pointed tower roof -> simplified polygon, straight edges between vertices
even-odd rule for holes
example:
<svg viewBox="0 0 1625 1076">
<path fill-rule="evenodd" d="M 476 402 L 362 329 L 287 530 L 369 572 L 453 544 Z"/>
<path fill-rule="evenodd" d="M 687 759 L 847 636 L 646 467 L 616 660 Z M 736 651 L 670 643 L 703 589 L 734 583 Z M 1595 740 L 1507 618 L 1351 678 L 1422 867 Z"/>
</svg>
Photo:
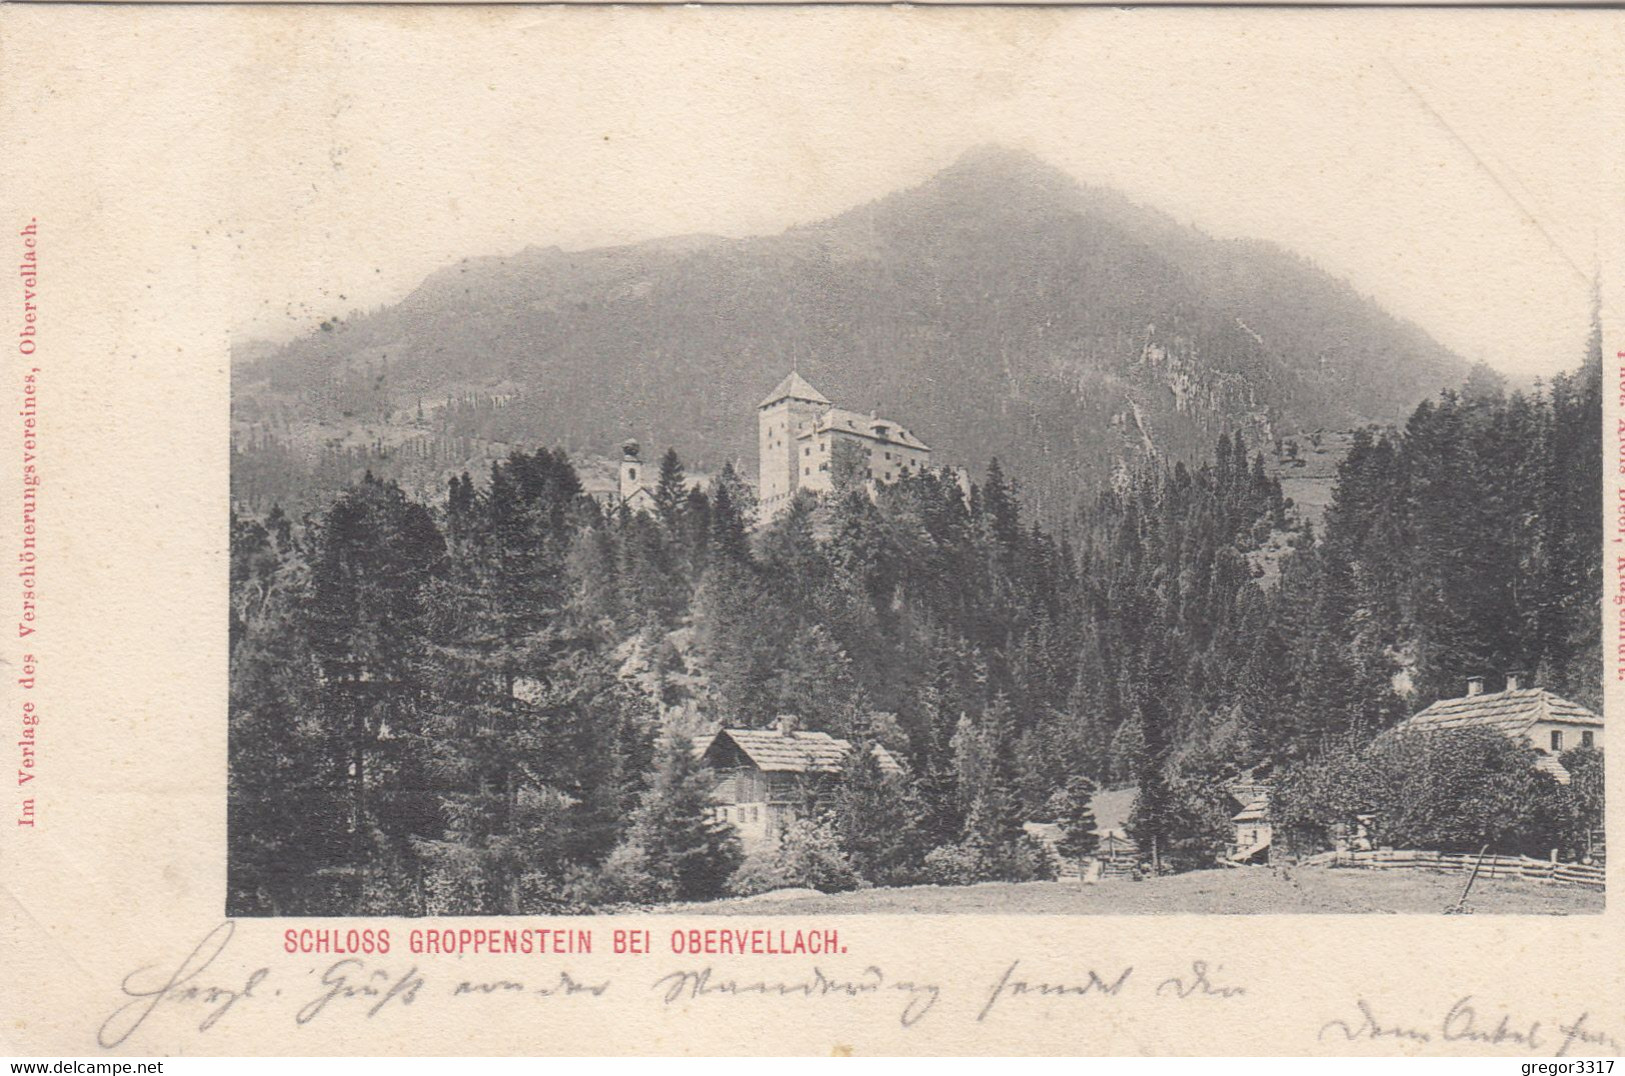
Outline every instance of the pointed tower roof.
<svg viewBox="0 0 1625 1076">
<path fill-rule="evenodd" d="M 792 372 L 783 379 L 770 395 L 759 404 L 759 408 L 764 408 L 772 405 L 787 397 L 823 405 L 831 405 L 830 401 L 796 372 Z"/>
</svg>

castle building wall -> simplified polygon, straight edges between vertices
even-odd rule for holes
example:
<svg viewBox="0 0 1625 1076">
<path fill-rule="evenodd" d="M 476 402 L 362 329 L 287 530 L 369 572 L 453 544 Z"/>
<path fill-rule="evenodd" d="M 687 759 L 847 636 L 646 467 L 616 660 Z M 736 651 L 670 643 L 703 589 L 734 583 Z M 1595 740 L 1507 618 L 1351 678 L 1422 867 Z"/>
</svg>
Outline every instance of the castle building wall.
<svg viewBox="0 0 1625 1076">
<path fill-rule="evenodd" d="M 800 486 L 801 468 L 797 465 L 798 439 L 800 434 L 811 429 L 823 408 L 819 405 L 808 401 L 785 398 L 759 411 L 759 483 L 758 494 L 762 511 L 768 518 L 784 510 Z"/>
<path fill-rule="evenodd" d="M 799 487 L 821 492 L 831 490 L 833 481 L 832 464 L 837 445 L 843 442 L 856 444 L 866 456 L 869 480 L 892 482 L 928 469 L 931 452 L 904 443 L 880 439 L 836 427 L 820 432 L 806 435 L 801 439 L 796 462 L 799 472 L 796 480 Z"/>
</svg>

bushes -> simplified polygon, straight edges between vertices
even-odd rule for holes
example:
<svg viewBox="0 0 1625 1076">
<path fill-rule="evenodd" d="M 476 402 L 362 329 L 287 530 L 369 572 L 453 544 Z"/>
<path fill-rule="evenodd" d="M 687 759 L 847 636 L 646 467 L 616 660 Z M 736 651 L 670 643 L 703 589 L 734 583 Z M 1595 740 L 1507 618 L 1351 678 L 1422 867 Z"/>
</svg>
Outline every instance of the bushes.
<svg viewBox="0 0 1625 1076">
<path fill-rule="evenodd" d="M 1571 821 L 1571 842 L 1575 850 L 1582 854 L 1591 854 L 1594 832 L 1603 826 L 1606 813 L 1604 791 L 1603 752 L 1591 747 L 1578 747 L 1562 753 L 1559 760 L 1570 775 L 1570 782 L 1568 786 Z"/>
<path fill-rule="evenodd" d="M 1272 811 L 1283 839 L 1296 852 L 1328 847 L 1338 824 L 1353 826 L 1358 815 L 1377 815 L 1377 839 L 1387 846 L 1444 851 L 1476 851 L 1487 844 L 1494 852 L 1544 856 L 1553 848 L 1572 847 L 1575 815 L 1572 793 L 1534 765 L 1539 753 L 1528 745 L 1491 730 L 1465 729 L 1444 731 L 1398 731 L 1382 735 L 1358 752 L 1333 752 L 1295 767 L 1282 777 L 1272 795 Z"/>
<path fill-rule="evenodd" d="M 963 844 L 940 846 L 931 850 L 924 858 L 924 875 L 927 882 L 938 885 L 960 885 L 982 880 L 982 869 L 981 858 L 975 849 Z"/>
<path fill-rule="evenodd" d="M 751 852 L 729 880 L 729 892 L 742 896 L 785 888 L 809 888 L 824 892 L 838 892 L 857 888 L 863 883 L 842 848 L 832 827 L 826 822 L 802 819 L 788 825 L 776 845 Z"/>
<path fill-rule="evenodd" d="M 1038 842 L 1025 834 L 1006 845 L 990 846 L 973 841 L 937 847 L 926 855 L 924 861 L 924 881 L 938 885 L 963 885 L 989 881 L 1019 882 L 1055 879 L 1054 867 L 1046 849 Z"/>
</svg>

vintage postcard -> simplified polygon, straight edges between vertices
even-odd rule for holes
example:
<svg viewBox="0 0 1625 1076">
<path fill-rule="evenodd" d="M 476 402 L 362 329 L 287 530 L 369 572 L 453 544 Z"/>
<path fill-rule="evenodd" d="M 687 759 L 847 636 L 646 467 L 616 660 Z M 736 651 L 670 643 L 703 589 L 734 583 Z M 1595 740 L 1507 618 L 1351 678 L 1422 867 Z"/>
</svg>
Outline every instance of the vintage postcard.
<svg viewBox="0 0 1625 1076">
<path fill-rule="evenodd" d="M 0 192 L 11 505 L 0 517 L 7 578 L 0 856 L 0 1053 L 39 1056 L 661 1054 L 1385 1054 L 1591 1058 L 1625 1053 L 1617 770 L 1604 765 L 1620 677 L 1620 400 L 1625 397 L 1625 18 L 1619 10 L 212 6 L 0 7 Z"/>
</svg>

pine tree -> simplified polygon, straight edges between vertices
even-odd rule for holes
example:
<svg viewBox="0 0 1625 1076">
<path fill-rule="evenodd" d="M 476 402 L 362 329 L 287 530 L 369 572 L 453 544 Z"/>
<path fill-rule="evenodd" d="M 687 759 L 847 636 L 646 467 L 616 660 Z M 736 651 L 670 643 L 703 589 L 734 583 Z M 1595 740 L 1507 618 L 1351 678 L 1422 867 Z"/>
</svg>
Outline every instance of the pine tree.
<svg viewBox="0 0 1625 1076">
<path fill-rule="evenodd" d="M 658 479 L 653 495 L 657 513 L 669 534 L 676 534 L 679 518 L 688 494 L 688 485 L 684 467 L 675 449 L 668 448 L 660 462 Z"/>
<path fill-rule="evenodd" d="M 755 495 L 753 490 L 740 479 L 731 462 L 725 464 L 712 487 L 710 546 L 720 555 L 740 561 L 749 557 L 748 531 L 755 518 Z"/>
<path fill-rule="evenodd" d="M 1062 827 L 1063 837 L 1057 849 L 1062 856 L 1072 860 L 1080 860 L 1094 854 L 1099 844 L 1096 819 L 1092 809 L 1093 784 L 1086 779 L 1073 778 L 1060 795 L 1061 802 L 1055 819 Z"/>
<path fill-rule="evenodd" d="M 671 735 L 661 749 L 651 788 L 643 795 L 632 822 L 627 840 L 640 852 L 645 869 L 658 895 L 668 899 L 687 901 L 711 899 L 724 894 L 728 879 L 741 860 L 738 842 L 730 826 L 715 819 L 710 800 L 715 778 L 694 758 L 693 745 L 686 737 Z"/>
<path fill-rule="evenodd" d="M 426 588 L 445 568 L 445 544 L 427 509 L 408 500 L 397 484 L 379 482 L 368 473 L 359 485 L 338 499 L 313 528 L 310 582 L 300 624 L 323 684 L 313 712 L 337 756 L 331 760 L 348 774 L 350 864 L 358 869 L 362 887 L 356 900 L 395 902 L 411 884 L 399 862 L 409 857 L 408 836 L 434 827 L 435 802 L 421 771 L 422 759 L 397 749 L 421 724 L 422 683 L 415 669 L 424 629 Z"/>
</svg>

